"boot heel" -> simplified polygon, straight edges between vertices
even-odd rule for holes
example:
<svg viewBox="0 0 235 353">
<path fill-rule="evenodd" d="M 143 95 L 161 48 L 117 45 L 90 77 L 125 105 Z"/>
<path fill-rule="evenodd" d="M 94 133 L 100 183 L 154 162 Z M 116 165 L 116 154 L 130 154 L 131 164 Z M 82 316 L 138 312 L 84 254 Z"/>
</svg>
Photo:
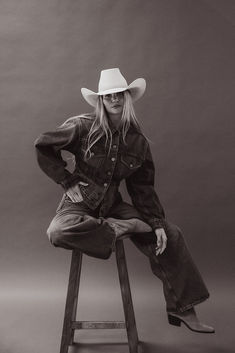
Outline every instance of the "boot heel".
<svg viewBox="0 0 235 353">
<path fill-rule="evenodd" d="M 181 326 L 181 320 L 178 318 L 169 314 L 168 315 L 168 320 L 169 324 L 176 326 Z"/>
</svg>

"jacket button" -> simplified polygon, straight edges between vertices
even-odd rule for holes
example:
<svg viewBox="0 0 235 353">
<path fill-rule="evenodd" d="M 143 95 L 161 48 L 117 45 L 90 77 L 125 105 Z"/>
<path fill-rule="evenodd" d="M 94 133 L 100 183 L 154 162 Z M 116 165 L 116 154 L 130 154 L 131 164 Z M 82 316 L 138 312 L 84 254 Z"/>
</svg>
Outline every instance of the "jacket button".
<svg viewBox="0 0 235 353">
<path fill-rule="evenodd" d="M 105 188 L 106 187 L 109 185 L 106 183 L 103 184 Z"/>
<path fill-rule="evenodd" d="M 91 156 L 94 156 L 95 153 L 93 152 L 91 152 Z"/>
<path fill-rule="evenodd" d="M 116 149 L 117 147 L 117 145 L 115 143 L 112 147 L 114 148 L 112 149 Z"/>
<path fill-rule="evenodd" d="M 115 161 L 115 157 L 112 157 L 111 160 L 113 163 Z"/>
<path fill-rule="evenodd" d="M 107 174 L 108 175 L 110 176 L 112 174 L 111 171 L 108 171 Z"/>
<path fill-rule="evenodd" d="M 131 162 L 130 165 L 131 169 L 133 166 L 133 164 Z"/>
</svg>

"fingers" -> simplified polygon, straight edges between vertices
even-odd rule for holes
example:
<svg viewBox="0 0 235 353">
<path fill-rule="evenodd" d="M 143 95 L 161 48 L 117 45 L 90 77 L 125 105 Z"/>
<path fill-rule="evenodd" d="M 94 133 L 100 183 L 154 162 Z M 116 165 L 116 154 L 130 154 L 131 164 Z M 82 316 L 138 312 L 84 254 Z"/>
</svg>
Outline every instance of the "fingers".
<svg viewBox="0 0 235 353">
<path fill-rule="evenodd" d="M 160 254 L 162 246 L 162 241 L 161 234 L 159 233 L 155 234 L 157 235 L 157 239 L 156 254 L 158 256 Z"/>
<path fill-rule="evenodd" d="M 81 202 L 83 199 L 79 194 L 71 192 L 72 191 L 68 192 L 67 190 L 67 195 L 68 195 L 72 202 Z"/>
<path fill-rule="evenodd" d="M 165 232 L 162 234 L 162 246 L 160 254 L 162 254 L 166 248 L 167 244 L 167 238 Z"/>
<path fill-rule="evenodd" d="M 156 246 L 156 256 L 158 256 L 160 254 L 161 248 L 157 248 Z"/>
<path fill-rule="evenodd" d="M 72 202 L 80 202 L 84 199 L 83 198 L 81 194 L 81 192 L 78 185 L 75 185 L 71 187 L 67 190 L 66 194 L 68 195 Z"/>
<path fill-rule="evenodd" d="M 163 228 L 159 229 L 157 229 L 156 228 L 155 233 L 157 237 L 157 245 L 155 249 L 156 251 L 156 256 L 163 253 L 166 248 L 167 244 L 167 237 L 165 232 Z"/>
<path fill-rule="evenodd" d="M 74 194 L 71 190 L 67 190 L 66 194 L 67 194 L 72 202 L 79 202 L 77 197 L 75 193 Z"/>
</svg>

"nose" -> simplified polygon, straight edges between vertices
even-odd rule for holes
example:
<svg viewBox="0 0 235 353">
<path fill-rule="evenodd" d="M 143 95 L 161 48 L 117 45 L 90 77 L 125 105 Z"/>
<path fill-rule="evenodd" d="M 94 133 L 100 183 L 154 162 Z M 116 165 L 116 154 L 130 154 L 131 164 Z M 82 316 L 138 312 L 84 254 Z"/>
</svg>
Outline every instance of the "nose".
<svg viewBox="0 0 235 353">
<path fill-rule="evenodd" d="M 112 95 L 111 93 L 111 102 L 119 101 L 119 97 L 117 93 L 113 93 Z"/>
</svg>

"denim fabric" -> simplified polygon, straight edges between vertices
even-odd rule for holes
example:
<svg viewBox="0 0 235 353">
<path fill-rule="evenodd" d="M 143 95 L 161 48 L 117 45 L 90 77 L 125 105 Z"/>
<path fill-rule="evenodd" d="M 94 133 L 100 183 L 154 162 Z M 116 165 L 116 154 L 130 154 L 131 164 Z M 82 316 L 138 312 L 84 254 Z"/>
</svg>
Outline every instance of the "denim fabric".
<svg viewBox="0 0 235 353">
<path fill-rule="evenodd" d="M 62 125 L 53 131 L 42 134 L 35 142 L 39 165 L 45 173 L 57 183 L 62 185 L 65 191 L 71 186 L 82 181 L 88 186 L 80 185 L 83 201 L 74 204 L 65 194 L 48 229 L 48 235 L 53 245 L 69 249 L 77 248 L 88 255 L 104 259 L 109 258 L 115 246 L 116 235 L 106 218 L 110 217 L 122 219 L 138 218 L 144 221 L 153 229 L 164 227 L 168 239 L 165 251 L 161 255 L 155 256 L 156 236 L 153 231 L 146 233 L 133 233 L 131 240 L 149 259 L 153 273 L 162 280 L 167 310 L 172 311 L 184 311 L 210 297 L 207 289 L 189 253 L 181 232 L 178 228 L 166 221 L 164 211 L 154 188 L 155 170 L 148 142 L 141 132 L 131 125 L 128 131 L 125 144 L 122 138 L 122 132 L 111 126 L 112 132 L 112 143 L 110 153 L 106 148 L 104 136 L 92 147 L 92 153 L 90 158 L 86 159 L 84 153 L 87 146 L 87 136 L 94 119 L 92 115 L 69 119 Z M 61 150 L 66 150 L 74 154 L 76 163 L 73 174 L 66 169 L 66 164 L 61 155 Z M 118 190 L 119 185 L 123 178 L 126 182 L 127 188 L 134 206 L 124 203 Z"/>
<path fill-rule="evenodd" d="M 131 125 L 126 136 L 126 143 L 123 143 L 122 132 L 111 125 L 112 135 L 112 144 L 110 152 L 106 146 L 104 135 L 91 149 L 91 155 L 89 159 L 85 159 L 85 152 L 87 145 L 87 136 L 95 117 L 91 115 L 84 115 L 86 116 L 70 118 L 63 124 L 53 131 L 51 131 L 41 134 L 35 142 L 38 161 L 40 166 L 45 173 L 56 182 L 62 185 L 66 191 L 69 187 L 82 181 L 88 184 L 87 186 L 79 185 L 84 202 L 91 209 L 96 209 L 99 205 L 99 215 L 105 217 L 109 212 L 111 208 L 120 198 L 118 191 L 119 184 L 122 180 L 126 181 L 127 189 L 133 204 L 139 212 L 144 220 L 154 229 L 164 227 L 164 222 L 165 216 L 164 211 L 154 187 L 155 170 L 148 142 L 141 132 Z M 61 150 L 66 150 L 74 154 L 76 163 L 73 173 L 70 173 L 66 168 L 66 163 L 61 156 Z"/>
<path fill-rule="evenodd" d="M 209 294 L 200 274 L 194 263 L 188 250 L 183 236 L 179 228 L 173 224 L 165 221 L 165 228 L 168 240 L 166 250 L 160 255 L 156 256 L 155 252 L 156 240 L 156 236 L 154 232 L 142 233 L 134 232 L 130 239 L 142 253 L 144 253 L 149 259 L 152 271 L 156 276 L 162 280 L 164 294 L 166 302 L 166 309 L 169 311 L 184 311 L 208 298 Z M 115 233 L 105 218 L 99 216 L 99 210 L 91 210 L 84 202 L 76 203 L 71 202 L 67 196 L 64 196 L 50 225 L 47 232 L 50 240 L 53 245 L 69 249 L 77 248 L 88 255 L 99 258 L 105 259 L 109 258 L 115 247 Z M 133 206 L 121 201 L 112 207 L 108 216 L 120 219 L 141 218 L 138 212 Z"/>
</svg>

